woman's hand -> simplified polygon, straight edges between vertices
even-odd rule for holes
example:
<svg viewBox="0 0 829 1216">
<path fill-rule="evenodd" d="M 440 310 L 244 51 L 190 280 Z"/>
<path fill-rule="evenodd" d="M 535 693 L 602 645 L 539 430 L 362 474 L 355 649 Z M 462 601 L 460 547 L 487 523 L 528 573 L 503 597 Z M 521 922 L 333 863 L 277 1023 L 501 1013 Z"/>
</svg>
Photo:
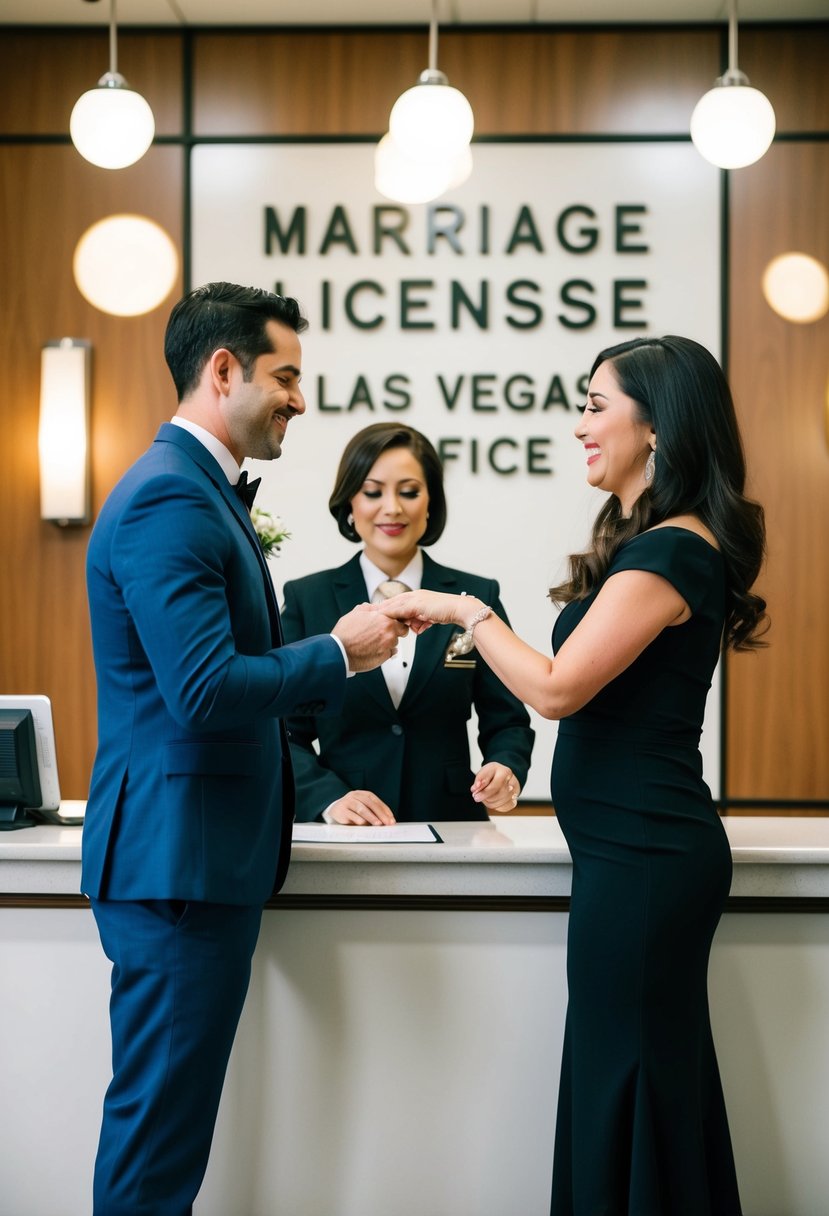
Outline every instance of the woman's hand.
<svg viewBox="0 0 829 1216">
<path fill-rule="evenodd" d="M 423 632 L 431 624 L 456 624 L 466 629 L 470 621 L 483 606 L 481 601 L 472 597 L 421 590 L 395 596 L 374 607 L 397 620 L 402 621 L 416 634 Z"/>
<path fill-rule="evenodd" d="M 330 820 L 336 823 L 357 826 L 385 826 L 394 824 L 396 820 L 390 808 L 378 797 L 369 790 L 354 790 L 330 805 L 327 809 Z"/>
<path fill-rule="evenodd" d="M 480 769 L 470 789 L 474 800 L 483 803 L 487 810 L 502 813 L 514 810 L 517 804 L 521 789 L 520 785 L 510 768 L 497 762 L 488 762 Z"/>
</svg>

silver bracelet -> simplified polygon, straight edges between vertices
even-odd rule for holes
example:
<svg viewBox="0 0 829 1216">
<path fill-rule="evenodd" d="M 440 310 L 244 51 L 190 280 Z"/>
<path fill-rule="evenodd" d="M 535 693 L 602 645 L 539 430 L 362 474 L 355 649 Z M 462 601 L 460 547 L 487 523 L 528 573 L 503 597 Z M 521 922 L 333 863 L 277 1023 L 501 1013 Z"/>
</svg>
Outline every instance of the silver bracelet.
<svg viewBox="0 0 829 1216">
<path fill-rule="evenodd" d="M 474 643 L 473 635 L 475 627 L 492 614 L 492 608 L 485 604 L 475 615 L 470 622 L 466 630 L 456 635 L 452 640 L 447 650 L 447 658 L 457 657 L 467 654 L 472 650 Z M 462 595 L 467 594 L 462 591 Z"/>
</svg>

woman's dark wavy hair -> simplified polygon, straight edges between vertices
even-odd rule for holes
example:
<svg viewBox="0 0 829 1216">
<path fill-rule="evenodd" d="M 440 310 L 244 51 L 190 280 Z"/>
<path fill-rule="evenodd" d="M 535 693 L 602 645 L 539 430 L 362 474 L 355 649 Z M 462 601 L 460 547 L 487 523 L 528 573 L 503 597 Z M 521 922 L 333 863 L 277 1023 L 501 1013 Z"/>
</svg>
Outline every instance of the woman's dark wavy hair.
<svg viewBox="0 0 829 1216">
<path fill-rule="evenodd" d="M 371 425 L 359 431 L 349 440 L 342 454 L 333 491 L 329 500 L 329 510 L 337 522 L 340 533 L 350 541 L 358 542 L 360 537 L 348 519 L 351 509 L 351 501 L 360 489 L 374 464 L 384 451 L 394 448 L 407 448 L 422 466 L 429 496 L 429 510 L 426 530 L 419 543 L 424 547 L 433 544 L 443 533 L 448 518 L 443 479 L 443 468 L 435 448 L 422 433 L 408 426 L 392 422 L 385 422 Z"/>
<path fill-rule="evenodd" d="M 726 613 L 723 646 L 745 651 L 765 644 L 759 638 L 768 626 L 765 599 L 749 591 L 759 573 L 765 554 L 764 508 L 744 496 L 746 474 L 745 459 L 730 389 L 719 365 L 709 351 L 691 339 L 674 336 L 636 339 L 606 349 L 596 357 L 590 376 L 607 360 L 611 363 L 622 392 L 636 401 L 640 419 L 653 428 L 657 440 L 654 477 L 634 504 L 630 517 L 623 516 L 619 499 L 612 494 L 599 513 L 593 529 L 591 550 L 570 556 L 569 578 L 549 592 L 557 604 L 583 599 L 601 582 L 616 551 L 625 541 L 670 517 L 687 513 L 697 516 L 717 538 L 726 565 Z"/>
</svg>

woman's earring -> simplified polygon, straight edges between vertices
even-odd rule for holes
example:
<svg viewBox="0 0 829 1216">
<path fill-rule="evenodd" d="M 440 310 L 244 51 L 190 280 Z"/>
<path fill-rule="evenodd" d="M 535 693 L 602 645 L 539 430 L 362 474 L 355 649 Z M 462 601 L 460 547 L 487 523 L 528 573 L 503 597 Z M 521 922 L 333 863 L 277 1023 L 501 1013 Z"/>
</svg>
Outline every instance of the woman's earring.
<svg viewBox="0 0 829 1216">
<path fill-rule="evenodd" d="M 644 470 L 644 481 L 649 485 L 653 480 L 655 469 L 655 450 L 651 449 L 649 456 L 648 456 Z"/>
<path fill-rule="evenodd" d="M 353 528 L 354 520 L 353 513 L 349 513 L 346 520 L 347 524 L 350 528 Z"/>
</svg>

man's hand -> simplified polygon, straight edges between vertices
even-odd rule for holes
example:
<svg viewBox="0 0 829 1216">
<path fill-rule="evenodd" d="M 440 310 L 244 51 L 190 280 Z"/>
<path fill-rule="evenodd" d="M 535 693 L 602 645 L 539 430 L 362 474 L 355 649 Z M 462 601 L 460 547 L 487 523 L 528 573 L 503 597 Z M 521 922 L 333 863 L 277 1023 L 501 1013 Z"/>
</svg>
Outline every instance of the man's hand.
<svg viewBox="0 0 829 1216">
<path fill-rule="evenodd" d="M 381 613 L 372 611 L 370 605 L 364 604 L 358 606 L 337 622 L 331 632 L 341 641 L 347 653 L 349 670 L 353 672 L 367 671 L 377 667 L 396 653 L 398 639 L 407 633 L 407 626 Z"/>
</svg>

